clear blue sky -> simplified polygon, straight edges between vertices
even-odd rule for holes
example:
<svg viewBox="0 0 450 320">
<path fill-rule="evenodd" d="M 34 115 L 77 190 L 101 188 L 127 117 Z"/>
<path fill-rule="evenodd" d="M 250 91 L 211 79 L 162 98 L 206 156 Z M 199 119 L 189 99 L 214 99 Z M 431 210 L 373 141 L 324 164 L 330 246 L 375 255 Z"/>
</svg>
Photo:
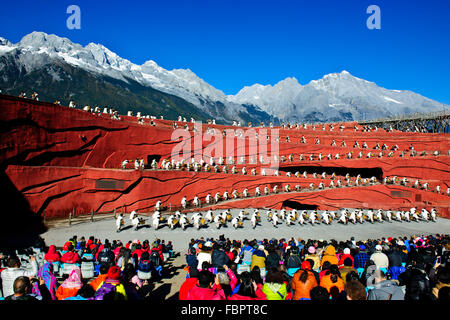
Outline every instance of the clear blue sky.
<svg viewBox="0 0 450 320">
<path fill-rule="evenodd" d="M 450 1 L 446 0 L 306 0 L 131 0 L 123 1 L 77 0 L 39 1 L 17 0 L 2 2 L 0 13 L 0 35 L 15 43 L 31 31 L 41 31 L 69 38 L 74 42 L 85 45 L 90 42 L 101 43 L 119 55 L 137 64 L 141 64 L 150 59 L 167 69 L 180 68 L 189 68 L 210 84 L 228 94 L 235 94 L 244 86 L 256 83 L 273 84 L 287 77 L 296 77 L 302 85 L 327 74 L 344 70 L 389 89 L 410 90 L 450 105 Z M 81 30 L 70 30 L 66 28 L 67 8 L 71 3 L 81 7 Z M 374 4 L 381 8 L 381 30 L 370 30 L 366 27 L 367 7 Z"/>
</svg>

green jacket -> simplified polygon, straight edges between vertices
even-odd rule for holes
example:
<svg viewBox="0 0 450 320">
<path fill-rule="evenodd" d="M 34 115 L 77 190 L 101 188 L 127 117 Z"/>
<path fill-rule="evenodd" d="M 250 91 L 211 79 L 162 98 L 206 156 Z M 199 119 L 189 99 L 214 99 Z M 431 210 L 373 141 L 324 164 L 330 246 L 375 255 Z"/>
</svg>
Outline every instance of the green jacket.
<svg viewBox="0 0 450 320">
<path fill-rule="evenodd" d="M 266 294 L 267 300 L 285 300 L 287 295 L 287 288 L 285 283 L 281 284 L 275 283 L 265 283 L 263 287 L 262 291 Z"/>
</svg>

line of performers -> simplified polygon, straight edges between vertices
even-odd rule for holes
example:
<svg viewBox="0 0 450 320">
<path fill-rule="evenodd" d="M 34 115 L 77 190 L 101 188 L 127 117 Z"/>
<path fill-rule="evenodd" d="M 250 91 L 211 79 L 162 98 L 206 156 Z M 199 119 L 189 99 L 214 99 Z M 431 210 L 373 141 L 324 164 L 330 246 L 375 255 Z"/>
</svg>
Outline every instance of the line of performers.
<svg viewBox="0 0 450 320">
<path fill-rule="evenodd" d="M 289 211 L 283 208 L 279 211 L 268 209 L 266 213 L 267 221 L 276 227 L 281 224 L 285 224 L 289 226 L 298 224 L 303 225 L 325 224 L 330 225 L 334 221 L 346 225 L 349 223 L 356 224 L 361 224 L 366 222 L 373 223 L 391 222 L 395 221 L 402 222 L 436 221 L 437 217 L 437 211 L 434 207 L 429 211 L 423 208 L 419 214 L 416 208 L 411 208 L 409 211 L 377 210 L 342 209 L 337 211 L 330 211 L 326 210 L 322 211 L 314 210 L 310 211 L 293 209 Z M 229 222 L 234 229 L 244 228 L 243 222 L 249 219 L 253 230 L 262 223 L 260 210 L 254 208 L 251 214 L 247 211 L 241 210 L 234 218 L 229 209 L 216 214 L 210 209 L 204 214 L 199 212 L 193 213 L 189 218 L 187 214 L 176 211 L 175 214 L 165 217 L 161 215 L 160 211 L 156 211 L 151 217 L 151 224 L 147 224 L 157 230 L 166 224 L 171 230 L 178 228 L 184 230 L 189 227 L 193 227 L 198 230 L 210 224 L 214 225 L 216 229 L 227 227 Z M 145 219 L 133 211 L 129 218 L 131 226 L 136 230 L 146 225 Z M 125 224 L 123 213 L 116 218 L 116 227 L 117 233 L 121 231 Z"/>
</svg>

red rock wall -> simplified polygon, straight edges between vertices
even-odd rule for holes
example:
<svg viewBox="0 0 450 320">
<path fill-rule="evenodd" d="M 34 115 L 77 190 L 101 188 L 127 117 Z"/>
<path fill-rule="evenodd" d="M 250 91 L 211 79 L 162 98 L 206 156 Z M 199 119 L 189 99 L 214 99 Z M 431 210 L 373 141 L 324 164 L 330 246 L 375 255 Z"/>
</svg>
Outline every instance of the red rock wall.
<svg viewBox="0 0 450 320">
<path fill-rule="evenodd" d="M 155 120 L 156 126 L 150 126 L 148 118 L 142 126 L 134 117 L 122 117 L 122 121 L 112 120 L 106 115 L 97 116 L 83 111 L 46 103 L 0 95 L 0 123 L 4 129 L 0 131 L 0 163 L 11 181 L 29 202 L 32 210 L 47 217 L 66 216 L 74 208 L 81 213 L 93 211 L 104 212 L 126 207 L 127 212 L 134 210 L 149 212 L 160 198 L 166 206 L 178 206 L 184 194 L 191 201 L 196 193 L 201 197 L 235 189 L 241 192 L 246 186 L 252 194 L 258 184 L 262 191 L 264 184 L 290 184 L 292 189 L 297 184 L 304 188 L 312 182 L 317 186 L 322 180 L 297 178 L 184 172 L 117 170 L 124 159 L 147 158 L 148 154 L 168 158 L 179 141 L 172 141 L 173 121 Z M 315 128 L 280 130 L 280 156 L 294 153 L 296 161 L 280 163 L 281 168 L 308 166 L 317 167 L 317 173 L 322 173 L 321 167 L 350 168 L 381 168 L 384 176 L 407 177 L 412 182 L 416 179 L 429 183 L 432 189 L 439 184 L 443 194 L 450 185 L 449 162 L 450 139 L 448 134 L 423 134 L 396 132 L 362 132 L 353 130 L 354 123 L 346 123 L 346 129 L 342 132 L 336 127 L 333 132 L 322 130 L 320 125 Z M 442 215 L 448 216 L 449 198 L 445 195 L 394 186 L 379 186 L 282 194 L 261 198 L 222 203 L 219 207 L 237 207 L 260 206 L 279 208 L 284 201 L 289 200 L 330 209 L 345 206 L 394 209 L 410 206 L 438 206 Z M 314 161 L 298 161 L 298 155 L 303 154 L 306 158 L 311 154 L 340 153 L 343 159 L 346 152 L 354 151 L 354 158 L 360 150 L 365 154 L 370 150 L 352 148 L 355 141 L 362 145 L 365 140 L 373 152 L 380 152 L 372 149 L 377 142 L 381 145 L 385 143 L 390 147 L 397 143 L 400 149 L 392 158 L 349 159 Z M 418 152 L 427 150 L 428 156 L 399 157 L 400 150 L 408 150 L 411 143 Z M 192 155 L 204 152 L 211 142 L 206 139 L 198 149 L 192 138 L 185 143 L 191 144 Z M 117 183 L 117 188 L 108 190 L 100 189 L 97 180 L 114 179 Z M 245 144 L 244 153 L 248 160 L 255 142 Z M 203 130 L 213 127 L 217 130 L 236 129 L 228 126 L 212 126 L 204 124 Z M 398 189 L 408 196 L 393 197 L 391 191 Z M 242 149 L 235 138 L 233 149 L 235 155 Z M 220 145 L 226 151 L 226 141 L 213 142 L 212 146 Z M 255 166 L 260 173 L 262 165 L 247 165 L 248 172 Z M 442 154 L 436 157 L 428 154 L 438 149 Z M 299 143 L 302 136 L 306 136 L 307 144 Z M 322 141 L 320 145 L 313 144 L 317 136 Z M 342 140 L 346 141 L 348 147 L 339 147 Z M 332 139 L 336 141 L 337 147 L 330 147 Z M 285 143 L 287 134 L 292 142 Z M 330 179 L 323 182 L 328 186 Z M 181 128 L 185 123 L 177 123 Z"/>
</svg>

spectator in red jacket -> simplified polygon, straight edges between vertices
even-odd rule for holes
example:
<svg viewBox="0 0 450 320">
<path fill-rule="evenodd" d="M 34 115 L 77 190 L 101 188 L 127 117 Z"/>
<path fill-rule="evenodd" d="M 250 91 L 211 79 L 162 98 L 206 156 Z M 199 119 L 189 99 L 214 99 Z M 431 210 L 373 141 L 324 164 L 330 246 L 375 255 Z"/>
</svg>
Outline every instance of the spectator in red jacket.
<svg viewBox="0 0 450 320">
<path fill-rule="evenodd" d="M 189 291 L 198 283 L 198 278 L 199 272 L 197 268 L 195 267 L 189 267 L 188 271 L 189 275 L 189 276 L 183 283 L 180 288 L 179 293 L 179 300 L 187 300 L 187 296 Z"/>
<path fill-rule="evenodd" d="M 45 254 L 44 259 L 45 261 L 50 262 L 58 262 L 61 260 L 61 256 L 60 252 L 56 250 L 56 246 L 55 245 L 51 245 L 49 248 L 48 252 Z"/>
<path fill-rule="evenodd" d="M 61 258 L 61 262 L 64 263 L 75 264 L 80 263 L 81 260 L 79 254 L 74 251 L 74 247 L 72 244 L 68 246 L 68 250 Z"/>
<path fill-rule="evenodd" d="M 152 247 L 152 248 L 149 253 L 152 253 L 150 252 L 154 251 L 158 252 L 159 256 L 160 256 L 161 262 L 164 262 L 164 258 L 162 250 L 162 246 L 156 242 L 155 242 Z"/>
<path fill-rule="evenodd" d="M 218 277 L 206 270 L 204 270 L 199 273 L 198 278 L 198 284 L 193 287 L 187 294 L 187 300 L 226 300 L 224 292 L 221 288 Z"/>
<path fill-rule="evenodd" d="M 349 248 L 345 248 L 343 251 L 343 253 L 340 257 L 339 260 L 338 265 L 340 269 L 344 267 L 344 261 L 346 258 L 350 258 L 352 262 L 352 263 L 351 267 L 354 268 L 354 259 Z"/>
</svg>

